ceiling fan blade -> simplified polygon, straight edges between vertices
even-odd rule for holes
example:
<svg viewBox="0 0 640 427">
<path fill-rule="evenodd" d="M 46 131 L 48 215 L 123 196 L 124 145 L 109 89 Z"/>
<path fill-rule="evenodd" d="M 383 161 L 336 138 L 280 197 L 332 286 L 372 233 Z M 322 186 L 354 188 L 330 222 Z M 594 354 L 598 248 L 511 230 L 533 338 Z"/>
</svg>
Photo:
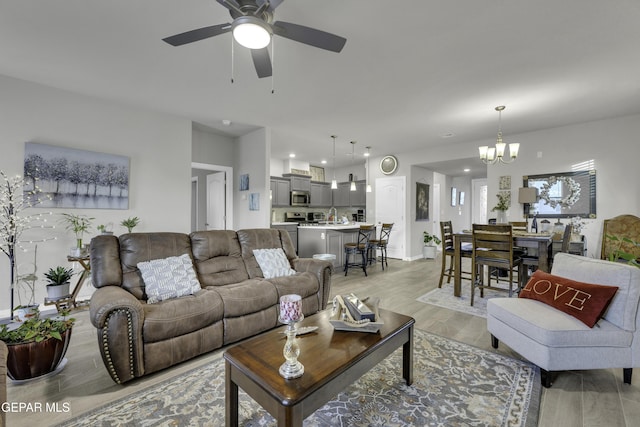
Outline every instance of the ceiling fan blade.
<svg viewBox="0 0 640 427">
<path fill-rule="evenodd" d="M 205 27 L 189 31 L 171 36 L 163 39 L 167 43 L 173 46 L 179 46 L 201 40 L 222 34 L 229 32 L 231 29 L 231 24 L 226 23 L 217 25 Z"/>
<path fill-rule="evenodd" d="M 240 7 L 236 1 L 234 0 L 216 0 L 217 2 L 226 8 L 232 7 L 236 6 L 235 7 L 239 9 Z"/>
<path fill-rule="evenodd" d="M 323 31 L 300 25 L 281 21 L 277 21 L 272 24 L 273 32 L 280 36 L 302 43 L 334 52 L 340 52 L 346 43 L 346 39 L 342 37 Z"/>
<path fill-rule="evenodd" d="M 267 48 L 260 49 L 251 49 L 251 53 L 254 64 L 257 74 L 259 78 L 269 77 L 272 76 L 272 67 L 270 58 L 269 53 Z"/>
</svg>

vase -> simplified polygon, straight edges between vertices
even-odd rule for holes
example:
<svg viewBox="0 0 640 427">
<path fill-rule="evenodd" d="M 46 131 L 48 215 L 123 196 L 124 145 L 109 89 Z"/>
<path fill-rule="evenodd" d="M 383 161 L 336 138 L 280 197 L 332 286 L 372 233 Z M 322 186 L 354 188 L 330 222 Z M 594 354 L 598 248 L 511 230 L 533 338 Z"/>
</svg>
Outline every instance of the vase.
<svg viewBox="0 0 640 427">
<path fill-rule="evenodd" d="M 497 211 L 497 216 L 496 223 L 499 224 L 508 224 L 508 222 L 507 211 Z"/>
<path fill-rule="evenodd" d="M 582 235 L 578 233 L 572 232 L 571 233 L 570 238 L 570 242 L 581 242 L 582 240 Z"/>
<path fill-rule="evenodd" d="M 7 344 L 8 351 L 7 364 L 7 375 L 13 380 L 20 381 L 35 378 L 47 374 L 56 370 L 62 361 L 67 350 L 71 335 L 71 328 L 61 333 L 62 341 L 55 338 L 50 338 L 40 342 L 32 342 L 11 344 Z"/>
</svg>

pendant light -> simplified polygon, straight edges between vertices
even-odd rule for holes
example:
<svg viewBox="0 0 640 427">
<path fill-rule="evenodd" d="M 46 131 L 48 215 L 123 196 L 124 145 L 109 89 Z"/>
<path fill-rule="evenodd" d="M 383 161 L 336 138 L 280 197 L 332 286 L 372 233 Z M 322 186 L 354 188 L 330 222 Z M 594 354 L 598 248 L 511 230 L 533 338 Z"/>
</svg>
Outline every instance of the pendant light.
<svg viewBox="0 0 640 427">
<path fill-rule="evenodd" d="M 355 157 L 355 147 L 356 141 L 352 141 L 350 142 L 352 145 L 352 165 L 353 165 Z M 350 191 L 354 192 L 355 191 L 357 190 L 355 181 L 352 178 L 350 186 Z"/>
<path fill-rule="evenodd" d="M 336 141 L 336 137 L 338 136 L 332 135 L 331 137 L 333 140 L 333 179 L 331 182 L 331 189 L 337 189 L 337 182 L 335 174 L 335 155 Z"/>
<path fill-rule="evenodd" d="M 479 154 L 481 161 L 486 164 L 494 164 L 499 161 L 499 162 L 507 164 L 513 162 L 517 157 L 519 149 L 519 143 L 509 143 L 510 160 L 505 160 L 505 151 L 506 145 L 503 141 L 501 127 L 501 113 L 507 107 L 503 106 L 498 106 L 494 108 L 499 114 L 499 122 L 497 138 L 495 147 L 483 146 L 479 147 Z"/>
<path fill-rule="evenodd" d="M 366 160 L 366 192 L 368 193 L 372 192 L 372 187 L 370 183 L 369 178 L 370 150 L 371 148 L 372 147 L 368 146 L 366 147 L 367 151 L 365 154 Z"/>
</svg>

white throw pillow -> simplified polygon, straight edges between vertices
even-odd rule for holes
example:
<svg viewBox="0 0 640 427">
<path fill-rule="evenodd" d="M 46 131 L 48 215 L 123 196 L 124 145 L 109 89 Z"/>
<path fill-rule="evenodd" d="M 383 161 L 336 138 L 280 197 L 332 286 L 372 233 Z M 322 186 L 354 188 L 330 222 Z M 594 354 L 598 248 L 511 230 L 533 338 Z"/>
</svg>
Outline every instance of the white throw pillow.
<svg viewBox="0 0 640 427">
<path fill-rule="evenodd" d="M 296 271 L 292 269 L 288 260 L 284 252 L 280 247 L 275 249 L 257 249 L 253 250 L 254 255 L 262 271 L 264 278 L 268 279 L 270 278 L 284 276 L 290 276 L 296 274 Z"/>
<path fill-rule="evenodd" d="M 186 253 L 178 257 L 171 257 L 143 262 L 138 263 L 137 266 L 142 275 L 148 299 L 147 303 L 156 303 L 165 300 L 193 294 L 202 288 L 195 273 L 191 259 Z"/>
</svg>

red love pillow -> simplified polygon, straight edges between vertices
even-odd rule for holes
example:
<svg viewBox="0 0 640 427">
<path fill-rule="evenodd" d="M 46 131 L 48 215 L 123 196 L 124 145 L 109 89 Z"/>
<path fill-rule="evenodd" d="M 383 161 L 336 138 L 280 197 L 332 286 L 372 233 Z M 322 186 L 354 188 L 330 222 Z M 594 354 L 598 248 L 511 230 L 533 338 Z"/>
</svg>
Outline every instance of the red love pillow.
<svg viewBox="0 0 640 427">
<path fill-rule="evenodd" d="M 519 294 L 519 298 L 526 298 L 540 301 L 576 318 L 592 328 L 603 315 L 619 287 L 584 283 L 557 276 L 537 270 Z"/>
</svg>

